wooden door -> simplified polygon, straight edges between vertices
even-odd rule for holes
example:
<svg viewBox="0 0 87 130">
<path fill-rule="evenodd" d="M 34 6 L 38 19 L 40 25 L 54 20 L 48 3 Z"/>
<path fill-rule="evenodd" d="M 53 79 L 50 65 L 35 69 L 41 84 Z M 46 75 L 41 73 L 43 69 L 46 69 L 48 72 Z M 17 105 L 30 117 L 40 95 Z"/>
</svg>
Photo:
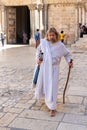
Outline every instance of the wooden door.
<svg viewBox="0 0 87 130">
<path fill-rule="evenodd" d="M 8 43 L 9 43 L 11 44 L 16 43 L 16 8 L 13 7 L 9 7 L 7 11 L 8 14 L 7 15 L 8 18 L 7 23 L 8 21 L 7 26 L 7 39 Z"/>
</svg>

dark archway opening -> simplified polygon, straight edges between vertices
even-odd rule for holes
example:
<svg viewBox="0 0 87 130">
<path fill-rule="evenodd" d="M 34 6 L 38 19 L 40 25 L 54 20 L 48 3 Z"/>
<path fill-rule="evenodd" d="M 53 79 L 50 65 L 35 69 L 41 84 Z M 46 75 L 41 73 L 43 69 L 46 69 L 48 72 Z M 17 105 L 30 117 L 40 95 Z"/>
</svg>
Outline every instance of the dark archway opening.
<svg viewBox="0 0 87 130">
<path fill-rule="evenodd" d="M 29 44 L 30 34 L 30 11 L 27 6 L 16 6 L 16 40 L 17 44 Z"/>
</svg>

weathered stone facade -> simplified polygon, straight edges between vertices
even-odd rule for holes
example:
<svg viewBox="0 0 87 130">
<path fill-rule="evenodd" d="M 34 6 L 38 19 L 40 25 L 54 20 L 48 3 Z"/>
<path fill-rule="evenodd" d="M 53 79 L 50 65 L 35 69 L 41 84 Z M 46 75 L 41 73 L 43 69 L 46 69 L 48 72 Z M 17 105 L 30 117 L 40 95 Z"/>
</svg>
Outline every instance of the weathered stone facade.
<svg viewBox="0 0 87 130">
<path fill-rule="evenodd" d="M 62 29 L 66 33 L 68 37 L 67 40 L 67 44 L 71 44 L 77 41 L 79 37 L 79 23 L 83 23 L 81 24 L 86 25 L 87 23 L 87 1 L 85 0 L 51 0 L 32 0 L 34 1 L 28 0 L 24 0 L 26 1 L 20 0 L 14 0 L 16 1 L 8 0 L 1 0 L 0 3 L 1 6 L 0 11 L 0 31 L 8 32 L 6 31 L 7 27 L 5 22 L 6 16 L 6 7 L 11 6 L 9 7 L 20 6 L 24 5 L 28 6 L 28 7 L 30 11 L 30 19 L 31 37 L 33 38 L 36 28 L 40 28 L 41 32 L 42 32 L 42 36 L 43 36 L 48 28 L 53 26 L 54 27 L 60 32 Z"/>
</svg>

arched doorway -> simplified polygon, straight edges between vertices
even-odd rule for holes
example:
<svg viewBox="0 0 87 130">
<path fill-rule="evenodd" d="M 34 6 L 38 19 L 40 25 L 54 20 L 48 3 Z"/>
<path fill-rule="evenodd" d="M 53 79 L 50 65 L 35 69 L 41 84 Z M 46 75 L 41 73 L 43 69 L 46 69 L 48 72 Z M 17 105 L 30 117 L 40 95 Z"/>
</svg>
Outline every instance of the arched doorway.
<svg viewBox="0 0 87 130">
<path fill-rule="evenodd" d="M 17 43 L 22 44 L 20 43 L 25 44 L 29 43 L 30 35 L 30 12 L 27 6 L 17 6 L 16 9 L 16 37 L 17 41 L 16 39 Z"/>
<path fill-rule="evenodd" d="M 8 43 L 12 44 L 16 43 L 17 44 L 29 44 L 30 34 L 30 11 L 27 6 L 15 6 L 13 7 L 8 7 L 7 10 L 7 43 L 10 44 Z"/>
</svg>

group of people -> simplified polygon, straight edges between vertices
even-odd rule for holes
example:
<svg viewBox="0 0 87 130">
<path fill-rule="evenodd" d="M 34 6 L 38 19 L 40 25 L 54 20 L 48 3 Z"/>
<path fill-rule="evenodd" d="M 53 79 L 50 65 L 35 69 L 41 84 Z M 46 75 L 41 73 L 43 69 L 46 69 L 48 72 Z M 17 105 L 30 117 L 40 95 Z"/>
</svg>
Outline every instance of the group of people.
<svg viewBox="0 0 87 130">
<path fill-rule="evenodd" d="M 80 38 L 83 38 L 83 35 L 86 34 L 87 34 L 87 26 L 81 24 L 81 23 L 79 24 L 80 34 Z"/>
<path fill-rule="evenodd" d="M 55 116 L 56 112 L 57 100 L 58 87 L 59 79 L 59 68 L 62 56 L 63 57 L 65 57 L 65 59 L 69 66 L 72 67 L 73 65 L 74 64 L 70 62 L 72 58 L 71 53 L 69 51 L 62 42 L 63 42 L 64 39 L 61 39 L 60 41 L 60 36 L 56 29 L 53 27 L 47 30 L 49 31 L 46 32 L 46 36 L 45 38 L 40 40 L 40 33 L 39 36 L 39 40 L 40 41 L 36 42 L 36 65 L 34 73 L 33 78 L 35 77 L 35 73 L 37 69 L 38 64 L 40 66 L 38 75 L 37 82 L 35 85 L 35 98 L 38 100 L 44 97 L 46 106 L 48 107 L 50 116 Z M 41 60 L 40 55 L 41 51 L 43 53 L 43 57 Z M 61 37 L 65 38 L 64 37 L 63 34 Z M 61 32 L 62 34 L 65 32 Z M 37 31 L 39 31 L 38 29 Z M 33 83 L 34 85 L 34 82 Z"/>
</svg>

